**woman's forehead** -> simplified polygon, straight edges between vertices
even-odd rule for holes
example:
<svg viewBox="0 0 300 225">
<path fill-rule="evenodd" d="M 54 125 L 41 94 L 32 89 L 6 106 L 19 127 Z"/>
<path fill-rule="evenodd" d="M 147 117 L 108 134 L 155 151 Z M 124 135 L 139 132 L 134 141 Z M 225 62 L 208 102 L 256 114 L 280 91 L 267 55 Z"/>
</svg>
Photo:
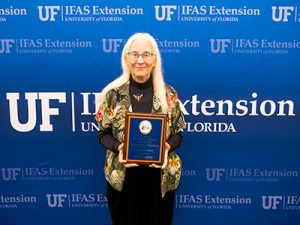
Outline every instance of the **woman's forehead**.
<svg viewBox="0 0 300 225">
<path fill-rule="evenodd" d="M 150 41 L 143 39 L 138 39 L 134 40 L 131 44 L 129 49 L 131 50 L 129 51 L 151 51 L 153 50 Z"/>
</svg>

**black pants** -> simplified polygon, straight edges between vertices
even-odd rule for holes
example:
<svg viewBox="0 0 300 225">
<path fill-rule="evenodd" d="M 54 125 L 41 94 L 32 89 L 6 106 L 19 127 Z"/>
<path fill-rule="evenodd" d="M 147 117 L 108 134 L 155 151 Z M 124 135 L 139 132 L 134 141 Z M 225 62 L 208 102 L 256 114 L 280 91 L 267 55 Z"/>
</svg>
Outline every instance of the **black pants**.
<svg viewBox="0 0 300 225">
<path fill-rule="evenodd" d="M 107 189 L 108 203 L 113 225 L 171 225 L 173 216 L 174 207 L 175 191 L 171 191 L 167 192 L 163 199 L 161 195 L 160 169 L 156 169 L 147 167 L 139 166 L 140 167 L 127 169 L 123 189 L 121 192 L 116 190 L 107 182 Z"/>
</svg>

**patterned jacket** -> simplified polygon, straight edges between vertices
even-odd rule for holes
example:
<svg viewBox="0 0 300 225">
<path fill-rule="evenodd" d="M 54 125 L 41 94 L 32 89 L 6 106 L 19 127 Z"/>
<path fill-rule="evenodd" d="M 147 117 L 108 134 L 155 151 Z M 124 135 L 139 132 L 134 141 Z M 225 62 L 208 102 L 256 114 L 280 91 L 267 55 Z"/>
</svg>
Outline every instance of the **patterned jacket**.
<svg viewBox="0 0 300 225">
<path fill-rule="evenodd" d="M 118 88 L 113 89 L 108 92 L 104 101 L 100 107 L 96 115 L 96 119 L 99 124 L 99 129 L 102 130 L 106 128 L 111 128 L 113 135 L 118 141 L 123 142 L 124 140 L 125 118 L 125 112 L 132 112 L 131 102 L 129 92 L 129 81 Z M 175 134 L 185 128 L 185 121 L 179 104 L 177 92 L 170 86 L 166 84 L 166 97 L 168 105 L 167 130 L 167 135 L 166 140 L 171 134 Z M 181 174 L 182 163 L 178 155 L 174 151 L 170 151 L 168 157 L 168 165 L 163 169 L 161 169 L 161 187 L 162 197 L 164 197 L 165 193 L 170 190 L 175 190 L 178 186 L 180 180 Z M 117 153 L 107 150 L 104 170 L 106 179 L 116 190 L 120 191 L 122 190 L 126 172 L 126 168 L 119 162 Z M 151 113 L 163 113 L 158 99 L 154 92 L 153 99 L 152 109 Z"/>
</svg>

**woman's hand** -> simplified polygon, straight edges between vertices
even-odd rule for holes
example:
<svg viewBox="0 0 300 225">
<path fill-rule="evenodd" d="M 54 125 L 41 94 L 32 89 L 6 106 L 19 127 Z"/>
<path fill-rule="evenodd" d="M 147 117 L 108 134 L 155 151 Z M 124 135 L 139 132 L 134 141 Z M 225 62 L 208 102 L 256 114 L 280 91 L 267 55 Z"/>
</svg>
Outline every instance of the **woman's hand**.
<svg viewBox="0 0 300 225">
<path fill-rule="evenodd" d="M 163 165 L 152 164 L 148 166 L 154 168 L 159 168 L 163 169 L 167 166 L 168 160 L 168 154 L 170 149 L 170 145 L 166 142 L 165 143 L 165 148 L 164 161 Z"/>
<path fill-rule="evenodd" d="M 119 157 L 119 162 L 124 165 L 124 167 L 128 168 L 132 167 L 136 167 L 140 165 L 137 164 L 135 163 L 127 163 L 127 161 L 123 159 L 123 148 L 124 144 L 122 144 L 124 143 L 120 144 L 118 148 L 119 154 L 118 159 Z"/>
</svg>

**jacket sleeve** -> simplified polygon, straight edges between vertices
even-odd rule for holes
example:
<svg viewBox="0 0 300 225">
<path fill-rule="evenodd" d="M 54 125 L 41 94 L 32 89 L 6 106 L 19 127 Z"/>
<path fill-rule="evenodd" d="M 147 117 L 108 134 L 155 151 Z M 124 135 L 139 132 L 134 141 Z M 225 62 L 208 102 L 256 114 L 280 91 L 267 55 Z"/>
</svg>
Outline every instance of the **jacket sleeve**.
<svg viewBox="0 0 300 225">
<path fill-rule="evenodd" d="M 111 104 L 112 102 L 113 94 L 113 90 L 112 90 L 107 93 L 107 94 L 103 102 L 100 106 L 96 115 L 96 121 L 98 122 L 99 128 L 98 136 L 97 136 L 99 144 L 100 144 L 105 148 L 109 150 L 114 152 L 118 152 L 118 147 L 121 143 L 113 136 L 112 129 L 112 124 L 111 119 L 113 116 L 114 112 Z"/>
<path fill-rule="evenodd" d="M 169 152 L 173 151 L 180 147 L 183 138 L 182 133 L 180 130 L 177 134 L 171 135 L 170 136 L 167 141 L 167 142 L 170 146 L 170 148 Z"/>
<path fill-rule="evenodd" d="M 169 109 L 168 116 L 168 121 L 170 128 L 170 132 L 171 130 L 170 136 L 167 141 L 170 146 L 170 151 L 174 151 L 176 149 L 181 145 L 183 137 L 182 134 L 182 130 L 186 127 L 183 113 L 181 109 L 178 97 L 178 95 L 175 89 L 169 86 L 169 88 L 167 92 L 167 101 Z"/>
<path fill-rule="evenodd" d="M 183 113 L 181 109 L 179 101 L 177 92 L 171 87 L 168 93 L 167 94 L 167 102 L 169 107 L 168 118 L 171 134 L 172 135 L 174 135 L 182 131 L 186 126 Z"/>
<path fill-rule="evenodd" d="M 114 137 L 112 133 L 112 129 L 110 128 L 107 128 L 99 130 L 98 134 L 98 138 L 99 144 L 100 144 L 105 148 L 111 151 L 116 153 L 118 152 L 118 148 L 121 143 L 115 138 Z"/>
</svg>

